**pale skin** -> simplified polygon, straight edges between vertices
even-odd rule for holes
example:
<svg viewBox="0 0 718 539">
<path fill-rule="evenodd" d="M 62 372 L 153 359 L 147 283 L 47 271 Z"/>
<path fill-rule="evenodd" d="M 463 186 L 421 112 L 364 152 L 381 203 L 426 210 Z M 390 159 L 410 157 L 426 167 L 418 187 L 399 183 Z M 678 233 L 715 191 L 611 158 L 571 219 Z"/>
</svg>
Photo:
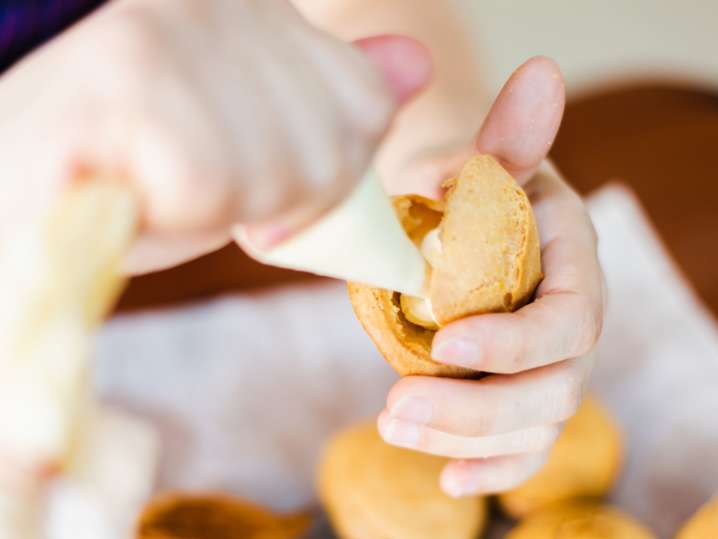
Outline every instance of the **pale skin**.
<svg viewBox="0 0 718 539">
<path fill-rule="evenodd" d="M 535 58 L 525 63 L 510 78 L 486 115 L 487 91 L 482 83 L 480 63 L 466 28 L 448 2 L 422 2 L 419 10 L 414 0 L 346 0 L 339 2 L 296 0 L 314 20 L 346 39 L 377 31 L 402 32 L 420 40 L 431 52 L 436 64 L 430 88 L 401 112 L 377 162 L 392 195 L 415 191 L 435 199 L 441 195 L 440 182 L 456 173 L 465 159 L 479 151 L 497 156 L 531 197 L 541 236 L 544 277 L 535 302 L 513 314 L 473 316 L 443 328 L 434 339 L 432 355 L 436 360 L 495 374 L 478 382 L 407 376 L 394 385 L 378 421 L 379 431 L 387 442 L 451 458 L 440 479 L 445 492 L 455 496 L 499 492 L 518 485 L 539 469 L 558 434 L 561 423 L 576 413 L 593 361 L 590 354 L 601 331 L 604 302 L 603 276 L 597 257 L 595 232 L 582 201 L 554 170 L 535 174 L 549 151 L 561 121 L 565 99 L 563 79 L 557 66 L 549 59 Z"/>
<path fill-rule="evenodd" d="M 576 413 L 592 363 L 590 354 L 600 333 L 603 316 L 603 276 L 597 259 L 595 232 L 581 200 L 558 175 L 549 171 L 535 174 L 539 163 L 544 159 L 557 130 L 563 110 L 564 88 L 558 69 L 552 61 L 536 57 L 520 67 L 502 89 L 467 154 L 477 151 L 497 156 L 528 193 L 534 208 L 541 237 L 544 277 L 534 302 L 512 314 L 493 314 L 466 318 L 439 330 L 434 340 L 432 354 L 436 360 L 494 374 L 477 382 L 407 376 L 391 389 L 386 407 L 379 418 L 379 430 L 388 442 L 456 459 L 446 466 L 441 479 L 443 488 L 452 496 L 502 491 L 516 486 L 539 469 L 558 434 L 561 423 Z M 448 170 L 437 175 L 437 181 L 453 170 L 455 160 L 447 160 Z"/>
<path fill-rule="evenodd" d="M 436 335 L 433 352 L 435 359 L 497 374 L 476 382 L 408 377 L 393 387 L 379 421 L 380 433 L 390 442 L 453 458 L 442 475 L 442 486 L 451 495 L 495 492 L 512 487 L 538 469 L 560 426 L 576 409 L 592 362 L 587 356 L 599 335 L 603 314 L 603 288 L 593 229 L 581 200 L 556 173 L 534 174 L 551 146 L 563 113 L 564 87 L 557 65 L 543 57 L 528 61 L 512 76 L 477 132 L 486 102 L 473 55 L 448 2 L 428 3 L 432 9 L 416 10 L 411 0 L 322 2 L 300 1 L 312 19 L 347 40 L 388 31 L 413 35 L 431 51 L 434 63 L 430 88 L 395 119 L 401 105 L 429 82 L 431 66 L 425 49 L 412 40 L 384 36 L 350 46 L 307 23 L 284 0 L 154 0 L 118 0 L 62 35 L 0 78 L 0 160 L 3 196 L 0 202 L 0 240 L 42 213 L 77 174 L 98 171 L 128 182 L 142 202 L 144 228 L 126 267 L 134 273 L 170 266 L 226 244 L 232 225 L 242 223 L 257 246 L 273 246 L 317 218 L 353 188 L 391 128 L 377 161 L 390 193 L 415 192 L 438 197 L 441 180 L 454 173 L 464 158 L 477 151 L 494 154 L 525 188 L 533 202 L 542 240 L 545 278 L 534 303 L 513 314 L 471 317 L 447 326 Z"/>
</svg>

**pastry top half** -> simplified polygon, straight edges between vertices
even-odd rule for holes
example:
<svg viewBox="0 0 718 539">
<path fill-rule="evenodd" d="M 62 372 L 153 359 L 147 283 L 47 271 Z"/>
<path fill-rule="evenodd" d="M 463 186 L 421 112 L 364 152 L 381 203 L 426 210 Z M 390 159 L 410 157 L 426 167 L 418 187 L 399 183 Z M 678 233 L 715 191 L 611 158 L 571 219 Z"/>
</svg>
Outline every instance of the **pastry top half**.
<svg viewBox="0 0 718 539">
<path fill-rule="evenodd" d="M 441 251 L 431 272 L 429 293 L 435 316 L 440 326 L 469 315 L 496 312 L 510 312 L 527 303 L 542 278 L 539 237 L 532 209 L 524 191 L 493 157 L 479 156 L 467 161 L 458 178 L 447 181 L 446 204 L 439 228 Z"/>
<path fill-rule="evenodd" d="M 632 517 L 611 506 L 600 505 L 592 502 L 575 502 L 550 507 L 524 520 L 507 534 L 506 539 L 655 539 L 655 535 Z"/>
<path fill-rule="evenodd" d="M 476 376 L 477 372 L 445 365 L 432 361 L 430 353 L 433 336 L 438 328 L 466 316 L 489 313 L 512 312 L 529 302 L 542 278 L 539 234 L 530 203 L 524 191 L 493 157 L 480 154 L 467 162 L 458 177 L 447 181 L 444 201 L 435 201 L 416 196 L 397 197 L 394 202 L 398 217 L 412 241 L 421 248 L 427 260 L 426 299 L 408 298 L 394 291 L 379 289 L 356 283 L 349 283 L 349 293 L 356 315 L 384 357 L 402 375 L 417 374 L 463 378 Z"/>
<path fill-rule="evenodd" d="M 154 498 L 144 509 L 138 521 L 135 539 L 233 539 L 237 538 L 250 539 L 299 539 L 304 536 L 310 524 L 310 518 L 304 514 L 290 515 L 278 515 L 262 507 L 247 501 L 221 494 L 193 495 L 178 493 L 165 493 Z"/>
<path fill-rule="evenodd" d="M 567 422 L 542 469 L 527 481 L 514 489 L 499 495 L 499 503 L 504 512 L 515 518 L 522 518 L 537 512 L 554 504 L 573 500 L 579 498 L 599 498 L 607 494 L 617 481 L 624 455 L 621 432 L 613 419 L 605 409 L 592 397 L 587 397 L 581 405 L 576 415 Z"/>
<path fill-rule="evenodd" d="M 320 500 L 328 514 L 334 529 L 340 539 L 435 539 L 440 538 L 463 539 L 475 539 L 484 528 L 487 518 L 485 500 L 477 497 L 451 498 L 440 490 L 439 476 L 448 459 L 387 445 L 380 437 L 374 422 L 367 422 L 350 428 L 336 435 L 326 447 L 318 469 L 318 488 Z"/>
</svg>

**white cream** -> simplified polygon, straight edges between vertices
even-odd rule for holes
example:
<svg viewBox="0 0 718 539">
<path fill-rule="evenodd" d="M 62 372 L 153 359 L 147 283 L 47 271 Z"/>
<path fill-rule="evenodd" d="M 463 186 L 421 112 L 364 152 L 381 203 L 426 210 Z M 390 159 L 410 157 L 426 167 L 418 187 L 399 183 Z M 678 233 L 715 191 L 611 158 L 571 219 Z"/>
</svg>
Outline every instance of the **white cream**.
<svg viewBox="0 0 718 539">
<path fill-rule="evenodd" d="M 432 309 L 431 300 L 427 298 L 421 298 L 402 294 L 400 298 L 400 307 L 405 316 L 410 322 L 428 329 L 438 329 L 439 327 Z"/>
<path fill-rule="evenodd" d="M 439 228 L 437 227 L 427 233 L 423 238 L 420 249 L 422 255 L 426 261 L 431 267 L 435 267 L 438 265 L 438 261 L 442 253 L 442 246 L 439 237 Z"/>
<path fill-rule="evenodd" d="M 432 304 L 430 298 L 402 295 L 400 299 L 400 305 L 403 312 L 407 319 L 413 323 L 429 329 L 438 329 L 439 325 L 433 310 Z M 422 241 L 420 250 L 422 255 L 430 267 L 436 267 L 442 252 L 442 246 L 439 237 L 439 230 L 438 227 L 428 232 L 424 237 Z"/>
<path fill-rule="evenodd" d="M 242 227 L 236 227 L 234 231 L 235 238 L 258 260 L 267 264 L 360 283 L 421 297 L 425 294 L 426 264 L 423 256 L 410 240 L 403 229 L 377 175 L 370 171 L 352 195 L 320 221 L 272 250 L 265 252 L 253 249 L 244 234 Z"/>
</svg>

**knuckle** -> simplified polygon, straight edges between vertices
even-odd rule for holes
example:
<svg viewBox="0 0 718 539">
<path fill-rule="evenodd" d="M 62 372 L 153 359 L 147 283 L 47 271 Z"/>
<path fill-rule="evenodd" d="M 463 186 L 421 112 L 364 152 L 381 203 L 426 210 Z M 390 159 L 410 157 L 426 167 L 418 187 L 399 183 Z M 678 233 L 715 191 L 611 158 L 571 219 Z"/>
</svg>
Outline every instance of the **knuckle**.
<svg viewBox="0 0 718 539">
<path fill-rule="evenodd" d="M 502 373 L 507 374 L 517 374 L 527 369 L 526 360 L 529 344 L 526 338 L 520 328 L 524 328 L 526 323 L 529 323 L 519 311 L 516 315 L 521 323 L 511 325 L 513 332 L 505 336 L 509 337 L 499 341 L 494 338 L 488 339 L 490 353 L 496 357 L 500 357 L 503 364 Z"/>
<path fill-rule="evenodd" d="M 413 395 L 416 391 L 415 377 L 410 376 L 402 378 L 391 387 L 387 395 L 386 404 L 388 409 L 391 410 L 405 397 Z"/>
<path fill-rule="evenodd" d="M 237 193 L 235 199 L 237 216 L 241 221 L 252 222 L 278 218 L 283 215 L 290 213 L 312 196 L 305 183 L 306 178 L 301 175 L 301 181 L 297 181 L 286 167 L 270 163 L 266 163 L 262 170 L 265 176 L 273 180 L 248 184 L 242 184 L 242 193 Z M 253 177 L 253 175 L 241 170 L 236 165 L 232 170 L 231 176 L 236 178 Z"/>
<path fill-rule="evenodd" d="M 560 433 L 560 428 L 557 426 L 551 426 L 540 429 L 536 435 L 532 447 L 529 449 L 533 452 L 542 452 L 548 449 L 554 445 Z"/>
<path fill-rule="evenodd" d="M 587 215 L 584 202 L 579 192 L 570 186 L 563 180 L 562 181 L 563 188 L 561 192 L 565 198 L 564 199 L 567 208 L 570 208 L 576 211 Z"/>
<path fill-rule="evenodd" d="M 353 115 L 354 129 L 359 136 L 373 142 L 377 140 L 381 137 L 388 127 L 391 119 L 393 108 L 393 100 L 386 92 L 373 90 L 369 90 L 363 99 L 354 106 Z"/>
<path fill-rule="evenodd" d="M 210 23 L 214 22 L 215 16 L 219 10 L 216 2 L 199 2 L 192 0 L 172 0 L 172 7 L 179 13 L 186 16 L 188 20 L 199 22 Z"/>
<path fill-rule="evenodd" d="M 584 208 L 584 216 L 587 225 L 586 228 L 590 241 L 592 245 L 597 247 L 599 243 L 599 236 L 594 223 L 587 211 Z"/>
<path fill-rule="evenodd" d="M 325 153 L 326 158 L 318 161 L 309 159 L 304 168 L 304 177 L 302 178 L 303 188 L 307 196 L 332 196 L 331 190 L 339 190 L 347 184 L 350 176 L 346 171 L 348 163 L 345 162 L 343 151 L 340 147 L 327 143 Z"/>
<path fill-rule="evenodd" d="M 486 372 L 502 374 L 515 374 L 525 370 L 524 359 L 527 346 L 523 337 L 524 318 L 522 313 L 519 311 L 505 318 L 501 314 L 496 319 L 490 316 L 469 318 L 465 322 L 464 330 L 471 334 L 471 339 L 480 345 L 480 357 L 476 367 Z"/>
<path fill-rule="evenodd" d="M 512 454 L 531 453 L 543 452 L 554 444 L 559 432 L 558 427 L 550 426 L 548 427 L 536 427 L 527 429 L 518 434 L 511 452 Z"/>
<path fill-rule="evenodd" d="M 576 356 L 581 356 L 587 354 L 595 347 L 602 332 L 603 326 L 603 315 L 600 300 L 596 306 L 590 297 L 584 296 L 579 300 L 579 309 L 582 313 L 578 327 L 577 338 L 574 354 Z"/>
<path fill-rule="evenodd" d="M 518 351 L 518 346 L 514 348 L 513 353 L 508 354 L 506 357 L 506 362 L 505 367 L 500 370 L 504 374 L 513 375 L 522 372 L 523 368 L 522 354 Z"/>
<path fill-rule="evenodd" d="M 575 415 L 580 405 L 583 395 L 583 383 L 578 374 L 569 377 L 564 384 L 563 391 L 561 391 L 556 403 L 556 407 L 552 419 L 557 422 L 565 421 Z"/>
<path fill-rule="evenodd" d="M 416 450 L 428 453 L 436 452 L 436 448 L 434 446 L 433 439 L 429 431 L 426 427 L 422 426 L 417 426 L 418 431 L 416 441 L 413 446 Z"/>
<path fill-rule="evenodd" d="M 226 188 L 229 182 L 224 178 L 226 174 L 219 170 L 207 171 L 195 161 L 166 128 L 156 127 L 144 139 L 141 147 L 133 158 L 133 165 L 137 173 L 137 179 L 146 198 L 148 217 L 152 225 L 165 229 L 202 229 L 217 226 L 230 221 L 233 198 Z M 209 176 L 214 181 L 205 181 Z"/>
</svg>

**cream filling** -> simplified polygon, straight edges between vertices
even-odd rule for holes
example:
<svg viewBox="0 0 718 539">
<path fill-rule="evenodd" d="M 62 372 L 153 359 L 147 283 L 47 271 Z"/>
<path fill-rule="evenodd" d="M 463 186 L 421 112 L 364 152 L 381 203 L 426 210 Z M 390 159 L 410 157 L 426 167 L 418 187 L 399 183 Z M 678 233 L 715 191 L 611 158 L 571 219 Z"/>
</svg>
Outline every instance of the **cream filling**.
<svg viewBox="0 0 718 539">
<path fill-rule="evenodd" d="M 421 298 L 413 296 L 401 295 L 400 300 L 400 307 L 406 318 L 408 320 L 414 324 L 418 325 L 427 329 L 437 330 L 439 326 L 432 309 L 431 300 L 427 298 Z"/>
<path fill-rule="evenodd" d="M 400 306 L 406 318 L 411 322 L 425 328 L 435 330 L 439 329 L 439 324 L 434 314 L 432 304 L 430 298 L 413 296 L 402 294 L 400 298 Z M 421 244 L 420 251 L 426 262 L 431 268 L 436 267 L 442 252 L 442 246 L 439 237 L 439 232 L 438 227 L 428 232 L 423 239 Z"/>
</svg>

